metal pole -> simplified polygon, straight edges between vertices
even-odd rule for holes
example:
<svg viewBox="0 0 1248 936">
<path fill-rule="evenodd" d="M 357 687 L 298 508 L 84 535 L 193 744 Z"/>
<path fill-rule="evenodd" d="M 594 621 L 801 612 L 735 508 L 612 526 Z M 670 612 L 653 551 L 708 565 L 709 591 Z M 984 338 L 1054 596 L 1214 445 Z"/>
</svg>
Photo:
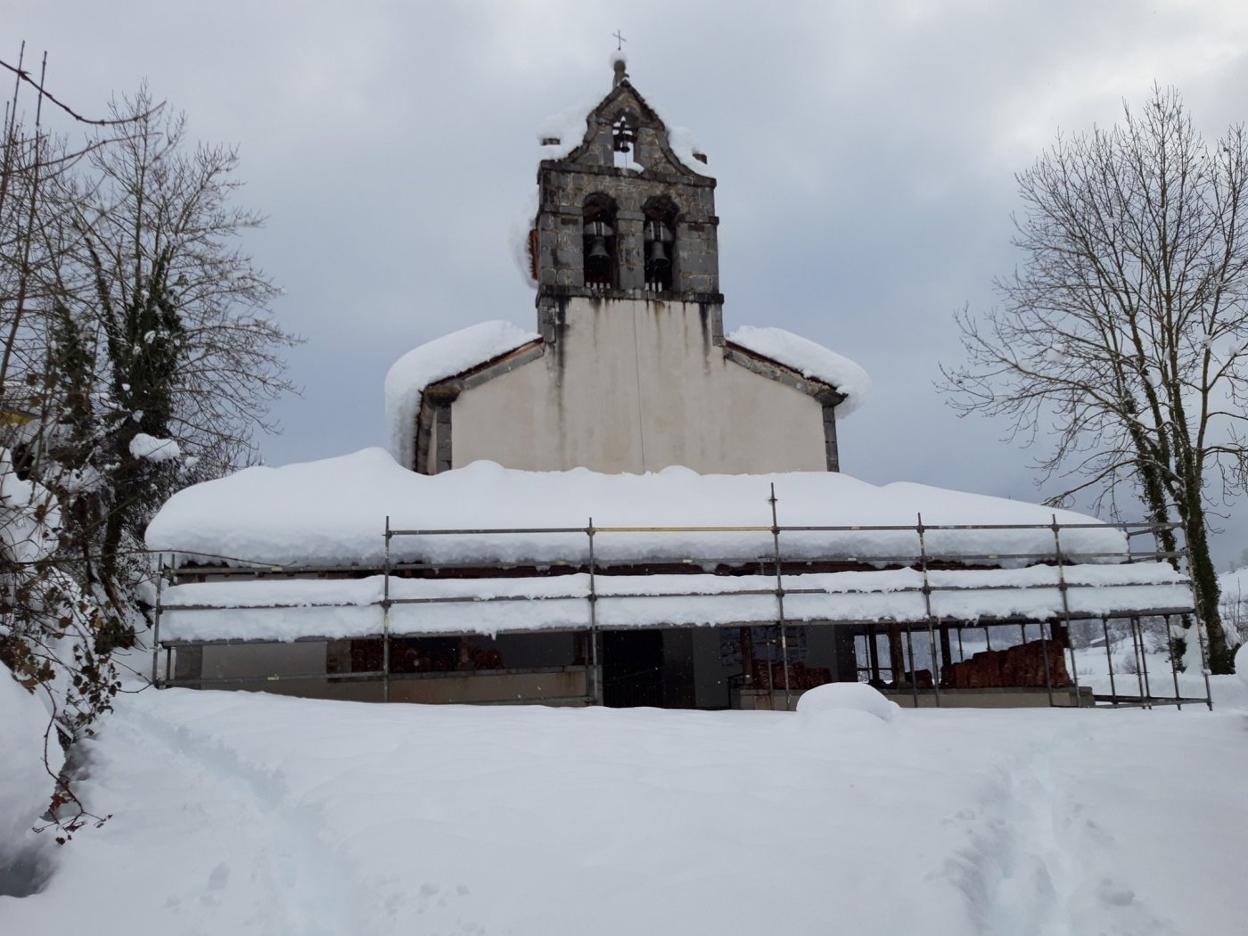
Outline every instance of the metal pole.
<svg viewBox="0 0 1248 936">
<path fill-rule="evenodd" d="M 776 592 L 781 651 L 784 670 L 785 711 L 792 710 L 792 703 L 790 679 L 790 670 L 784 602 L 784 594 L 780 545 L 780 529 L 778 525 L 777 504 L 774 483 L 771 483 L 769 503 L 771 508 L 776 582 Z"/>
<path fill-rule="evenodd" d="M 937 708 L 941 707 L 942 703 L 940 687 L 941 672 L 937 660 L 936 646 L 935 643 L 936 639 L 935 632 L 930 618 L 928 622 L 929 642 L 929 658 L 931 662 L 933 677 L 933 683 Z"/>
<path fill-rule="evenodd" d="M 597 598 L 596 589 L 595 530 L 592 518 L 590 516 L 586 530 L 588 538 L 589 580 L 589 592 L 588 599 L 589 605 L 591 656 L 592 701 L 593 705 L 602 705 L 604 697 L 601 668 L 599 662 L 599 636 L 597 623 L 596 606 Z"/>
<path fill-rule="evenodd" d="M 1138 628 L 1139 624 L 1138 617 L 1132 616 L 1129 620 L 1133 643 L 1133 649 L 1135 656 L 1137 681 L 1140 701 L 1141 705 L 1148 707 L 1144 686 L 1142 672 L 1141 649 L 1141 641 Z"/>
<path fill-rule="evenodd" d="M 1149 708 L 1152 709 L 1152 699 L 1150 678 L 1147 663 L 1146 652 L 1146 648 L 1141 622 L 1140 627 L 1140 640 L 1143 675 L 1145 690 L 1149 700 Z"/>
<path fill-rule="evenodd" d="M 913 646 L 912 641 L 912 627 L 908 625 L 906 631 L 907 644 L 909 652 L 909 667 L 913 706 L 916 710 L 919 706 L 918 700 L 917 679 Z"/>
<path fill-rule="evenodd" d="M 390 585 L 389 581 L 391 558 L 390 553 L 391 535 L 390 518 L 388 514 L 385 519 L 382 616 L 382 625 L 383 635 L 382 639 L 383 671 L 383 701 L 388 703 L 390 699 L 390 640 L 389 636 L 390 624 L 389 620 L 390 608 Z"/>
<path fill-rule="evenodd" d="M 1177 672 L 1178 672 L 1175 657 L 1175 648 L 1174 639 L 1171 626 L 1171 616 L 1168 614 L 1164 616 L 1166 625 L 1168 652 L 1172 673 L 1175 694 L 1175 698 L 1177 709 L 1181 711 L 1182 705 L 1181 700 L 1181 694 Z"/>
<path fill-rule="evenodd" d="M 167 684 L 172 679 L 172 658 L 173 650 L 171 646 L 166 646 L 165 651 L 165 678 L 164 682 Z"/>
<path fill-rule="evenodd" d="M 1040 645 L 1044 665 L 1045 683 L 1049 706 L 1053 708 L 1054 704 L 1052 677 L 1049 659 L 1049 647 L 1053 640 L 1051 622 L 1039 622 L 1038 627 L 1040 634 Z"/>
<path fill-rule="evenodd" d="M 1081 707 L 1081 696 L 1071 632 L 1071 619 L 1067 589 L 1067 584 L 1064 577 L 1064 559 L 1060 542 L 1060 528 L 1054 512 L 1051 516 L 1055 547 L 1056 568 L 1058 573 L 1059 591 L 1061 597 L 1066 636 L 1071 662 L 1071 675 L 1075 689 L 1075 707 Z M 1047 643 L 1044 647 L 1044 658 L 1046 675 L 1051 705 L 1052 697 L 1051 678 L 1049 672 L 1049 657 Z M 1052 630 L 1050 623 L 1050 635 Z"/>
<path fill-rule="evenodd" d="M 928 565 L 925 541 L 925 529 L 920 512 L 916 514 L 917 521 L 916 528 L 920 552 L 920 559 L 923 584 L 922 589 L 929 636 L 929 658 L 931 662 L 934 688 L 937 708 L 941 706 L 941 700 L 939 683 L 940 674 L 936 662 L 935 632 L 933 626 L 933 614 L 931 598 L 931 589 L 928 572 Z"/>
<path fill-rule="evenodd" d="M 158 568 L 156 582 L 156 594 L 152 646 L 152 660 L 151 683 L 157 688 L 161 688 L 158 676 L 159 652 L 160 643 L 159 639 L 162 609 L 163 556 L 162 552 L 158 557 Z"/>
<path fill-rule="evenodd" d="M 959 662 L 964 662 L 965 658 L 962 633 L 962 624 L 960 621 L 956 626 L 959 654 Z"/>
<path fill-rule="evenodd" d="M 1103 615 L 1102 620 L 1107 658 L 1108 672 L 1110 681 L 1111 693 L 1111 702 L 1114 707 L 1118 707 L 1118 699 L 1116 691 L 1115 679 L 1112 654 L 1110 646 L 1110 639 L 1107 624 L 1107 617 Z"/>
</svg>

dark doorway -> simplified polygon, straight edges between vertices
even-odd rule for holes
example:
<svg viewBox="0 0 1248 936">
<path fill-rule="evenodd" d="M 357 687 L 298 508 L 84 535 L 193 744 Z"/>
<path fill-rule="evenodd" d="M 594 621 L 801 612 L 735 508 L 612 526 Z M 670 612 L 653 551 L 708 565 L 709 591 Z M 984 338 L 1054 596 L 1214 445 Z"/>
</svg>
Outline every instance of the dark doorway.
<svg viewBox="0 0 1248 936">
<path fill-rule="evenodd" d="M 603 702 L 607 707 L 663 706 L 663 632 L 656 630 L 643 631 L 603 632 Z"/>
</svg>

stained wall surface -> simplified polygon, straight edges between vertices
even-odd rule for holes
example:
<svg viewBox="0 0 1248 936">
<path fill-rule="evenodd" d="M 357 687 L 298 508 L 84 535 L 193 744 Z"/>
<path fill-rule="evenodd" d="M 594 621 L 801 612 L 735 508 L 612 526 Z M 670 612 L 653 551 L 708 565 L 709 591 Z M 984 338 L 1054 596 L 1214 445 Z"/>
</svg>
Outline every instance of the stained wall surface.
<svg viewBox="0 0 1248 936">
<path fill-rule="evenodd" d="M 754 473 L 801 470 L 828 470 L 822 403 L 797 388 L 772 380 L 728 359 L 717 332 L 719 308 L 695 302 L 575 297 L 568 299 L 547 335 L 545 354 L 519 367 L 462 391 L 452 405 L 452 465 L 457 468 L 483 458 L 517 469 L 558 470 L 582 466 L 609 473 L 652 471 L 679 464 L 703 473 Z"/>
</svg>

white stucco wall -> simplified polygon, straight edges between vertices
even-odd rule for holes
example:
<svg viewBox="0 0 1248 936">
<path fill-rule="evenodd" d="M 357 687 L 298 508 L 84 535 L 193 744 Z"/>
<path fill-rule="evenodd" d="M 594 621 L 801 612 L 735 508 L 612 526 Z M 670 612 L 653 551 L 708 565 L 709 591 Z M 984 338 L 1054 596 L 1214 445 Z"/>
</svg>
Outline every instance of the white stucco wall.
<svg viewBox="0 0 1248 936">
<path fill-rule="evenodd" d="M 710 315 L 695 304 L 634 300 L 593 301 L 577 297 L 568 302 L 565 325 L 542 357 L 462 392 L 452 406 L 452 464 L 456 468 L 484 458 L 518 469 L 547 470 L 583 466 L 605 472 L 643 472 L 681 464 L 704 473 L 751 473 L 794 470 L 827 470 L 822 405 L 809 395 L 725 359 L 723 349 L 712 342 Z"/>
</svg>

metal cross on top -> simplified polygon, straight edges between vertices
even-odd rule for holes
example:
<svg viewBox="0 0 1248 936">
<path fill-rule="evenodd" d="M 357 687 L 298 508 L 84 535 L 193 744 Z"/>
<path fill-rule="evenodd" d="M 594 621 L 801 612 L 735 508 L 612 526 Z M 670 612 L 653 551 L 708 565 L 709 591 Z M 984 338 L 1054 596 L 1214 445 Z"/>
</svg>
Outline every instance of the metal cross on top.
<svg viewBox="0 0 1248 936">
<path fill-rule="evenodd" d="M 628 40 L 622 36 L 621 32 L 617 28 L 616 32 L 612 34 L 617 40 L 617 51 L 622 51 L 622 43 Z"/>
</svg>

